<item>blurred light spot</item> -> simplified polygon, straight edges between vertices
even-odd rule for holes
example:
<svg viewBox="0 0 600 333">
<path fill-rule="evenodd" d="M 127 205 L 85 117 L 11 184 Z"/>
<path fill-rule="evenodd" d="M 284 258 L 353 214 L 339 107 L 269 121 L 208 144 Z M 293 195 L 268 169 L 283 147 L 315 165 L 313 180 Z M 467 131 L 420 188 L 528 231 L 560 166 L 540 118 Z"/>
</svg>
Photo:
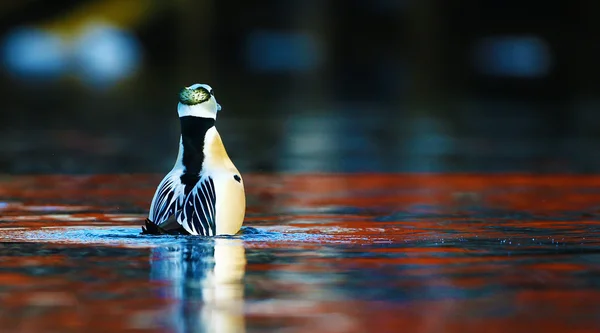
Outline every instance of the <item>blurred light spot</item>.
<svg viewBox="0 0 600 333">
<path fill-rule="evenodd" d="M 281 157 L 279 168 L 292 171 L 307 170 L 314 171 L 335 169 L 339 166 L 341 151 L 340 146 L 344 141 L 344 134 L 342 130 L 341 124 L 336 117 L 321 116 L 317 117 L 313 116 L 299 114 L 289 116 L 284 123 L 286 136 L 282 143 L 282 150 Z"/>
<path fill-rule="evenodd" d="M 77 62 L 81 77 L 85 81 L 92 84 L 104 84 L 111 83 L 129 77 L 137 70 L 140 65 L 141 59 L 141 48 L 138 40 L 131 34 L 127 32 L 108 25 L 93 25 L 84 30 L 74 45 L 74 56 Z"/>
<path fill-rule="evenodd" d="M 487 75 L 521 77 L 542 77 L 548 74 L 551 63 L 551 56 L 549 48 L 545 41 L 537 37 L 525 36 L 521 37 L 490 37 L 484 39 L 475 46 L 475 61 L 478 68 L 481 72 Z"/>
<path fill-rule="evenodd" d="M 312 35 L 300 33 L 268 32 L 254 32 L 248 37 L 247 60 L 250 68 L 260 71 L 306 71 L 314 69 L 318 66 L 322 58 L 321 51 Z"/>
<path fill-rule="evenodd" d="M 9 33 L 3 43 L 3 61 L 7 70 L 14 75 L 23 77 L 52 78 L 61 75 L 67 66 L 66 55 L 66 47 L 60 38 L 44 31 L 31 28 L 21 28 Z"/>
</svg>

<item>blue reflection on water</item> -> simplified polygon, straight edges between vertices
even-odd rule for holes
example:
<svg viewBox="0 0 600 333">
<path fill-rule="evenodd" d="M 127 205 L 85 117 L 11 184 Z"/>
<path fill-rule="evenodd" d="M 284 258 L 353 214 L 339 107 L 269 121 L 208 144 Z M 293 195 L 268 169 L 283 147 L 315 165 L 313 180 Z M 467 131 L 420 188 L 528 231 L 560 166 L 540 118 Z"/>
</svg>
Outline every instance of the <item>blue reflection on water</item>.
<svg viewBox="0 0 600 333">
<path fill-rule="evenodd" d="M 0 240 L 59 243 L 78 244 L 92 244 L 115 245 L 137 247 L 159 247 L 186 244 L 191 242 L 197 245 L 211 245 L 215 238 L 196 236 L 157 236 L 141 235 L 139 226 L 131 227 L 86 227 L 68 227 L 46 228 L 34 231 L 26 230 L 0 235 Z M 248 242 L 283 242 L 327 241 L 331 236 L 295 232 L 291 233 L 270 231 L 249 227 L 243 227 L 241 235 L 220 237 L 216 239 L 238 239 Z"/>
</svg>

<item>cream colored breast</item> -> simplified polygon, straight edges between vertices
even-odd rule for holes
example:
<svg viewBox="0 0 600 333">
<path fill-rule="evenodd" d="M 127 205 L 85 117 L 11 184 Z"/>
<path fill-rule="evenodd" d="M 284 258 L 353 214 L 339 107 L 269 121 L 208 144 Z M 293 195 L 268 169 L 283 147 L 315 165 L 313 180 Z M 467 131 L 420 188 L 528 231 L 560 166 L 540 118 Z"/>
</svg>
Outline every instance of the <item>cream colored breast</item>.
<svg viewBox="0 0 600 333">
<path fill-rule="evenodd" d="M 227 234 L 231 235 L 237 233 L 240 229 L 244 220 L 246 205 L 244 186 L 242 176 L 230 159 L 226 151 L 220 136 L 215 127 L 213 127 L 206 132 L 204 151 L 205 158 L 203 166 L 203 171 L 208 173 L 213 179 L 215 184 L 216 198 L 216 229 L 217 235 Z M 239 182 L 235 179 L 236 174 L 240 178 Z"/>
</svg>

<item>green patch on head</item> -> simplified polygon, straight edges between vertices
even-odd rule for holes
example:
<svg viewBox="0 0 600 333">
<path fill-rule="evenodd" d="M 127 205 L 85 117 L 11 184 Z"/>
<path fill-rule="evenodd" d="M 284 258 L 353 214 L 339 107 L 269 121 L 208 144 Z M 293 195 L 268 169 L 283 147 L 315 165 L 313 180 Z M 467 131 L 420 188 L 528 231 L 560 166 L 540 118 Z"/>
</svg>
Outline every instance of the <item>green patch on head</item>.
<svg viewBox="0 0 600 333">
<path fill-rule="evenodd" d="M 179 99 L 180 103 L 187 105 L 194 105 L 202 103 L 210 99 L 211 95 L 206 89 L 202 87 L 195 88 L 197 89 L 184 88 L 180 91 L 179 95 Z"/>
</svg>

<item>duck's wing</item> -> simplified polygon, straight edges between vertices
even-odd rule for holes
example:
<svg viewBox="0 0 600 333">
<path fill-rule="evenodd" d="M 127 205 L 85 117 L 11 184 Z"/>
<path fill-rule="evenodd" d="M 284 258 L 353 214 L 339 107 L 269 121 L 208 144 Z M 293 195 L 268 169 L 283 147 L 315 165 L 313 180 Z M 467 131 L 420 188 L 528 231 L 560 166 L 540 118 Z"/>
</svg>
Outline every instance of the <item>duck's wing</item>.
<svg viewBox="0 0 600 333">
<path fill-rule="evenodd" d="M 173 216 L 178 209 L 178 203 L 184 195 L 185 187 L 182 183 L 180 177 L 182 173 L 181 171 L 173 170 L 165 176 L 159 185 L 156 191 L 153 199 L 151 205 L 148 219 L 153 223 L 160 226 L 169 220 L 170 217 Z"/>
<path fill-rule="evenodd" d="M 179 224 L 185 228 L 189 233 L 195 235 L 214 236 L 216 233 L 216 225 L 215 221 L 216 213 L 216 194 L 214 180 L 210 176 L 204 175 L 199 180 L 184 197 L 176 213 L 176 217 Z"/>
<path fill-rule="evenodd" d="M 156 192 L 150 208 L 149 220 L 162 229 L 168 231 L 172 230 L 180 233 L 181 226 L 191 235 L 206 235 L 210 236 L 215 235 L 216 227 L 215 223 L 216 209 L 216 196 L 214 182 L 212 178 L 208 176 L 203 176 L 194 184 L 183 184 L 181 180 L 181 172 L 170 172 L 159 185 Z"/>
</svg>

